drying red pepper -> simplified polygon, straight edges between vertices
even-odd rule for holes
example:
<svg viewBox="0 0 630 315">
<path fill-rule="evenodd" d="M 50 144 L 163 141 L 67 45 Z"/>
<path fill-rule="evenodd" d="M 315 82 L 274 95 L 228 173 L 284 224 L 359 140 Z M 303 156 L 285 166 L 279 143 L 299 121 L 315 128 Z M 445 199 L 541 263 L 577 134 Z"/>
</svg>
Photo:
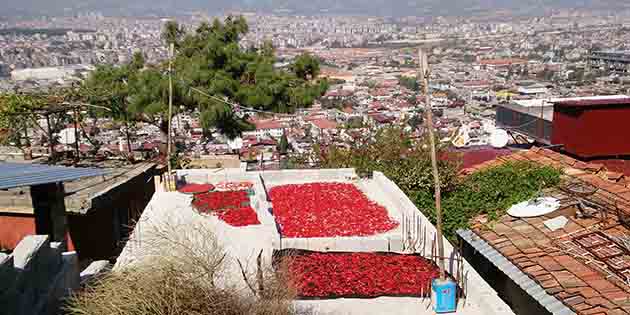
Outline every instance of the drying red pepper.
<svg viewBox="0 0 630 315">
<path fill-rule="evenodd" d="M 417 255 L 411 255 L 388 253 L 328 253 L 310 252 L 305 254 L 284 257 L 290 272 L 293 277 L 300 297 L 318 297 L 322 298 L 341 297 L 409 296 L 428 296 L 430 282 L 440 274 L 437 266 L 430 261 Z"/>
<path fill-rule="evenodd" d="M 192 205 L 195 209 L 201 213 L 216 215 L 223 221 L 232 226 L 243 226 L 260 224 L 255 211 L 249 204 L 249 198 L 246 191 L 227 191 L 223 192 L 213 192 L 198 194 L 193 198 Z"/>
<path fill-rule="evenodd" d="M 282 235 L 288 237 L 322 237 L 345 236 L 367 236 L 387 232 L 397 227 L 399 223 L 389 217 L 386 208 L 370 200 L 354 184 L 344 183 L 311 183 L 307 184 L 276 186 L 270 190 L 270 195 L 276 220 L 280 226 Z"/>
</svg>

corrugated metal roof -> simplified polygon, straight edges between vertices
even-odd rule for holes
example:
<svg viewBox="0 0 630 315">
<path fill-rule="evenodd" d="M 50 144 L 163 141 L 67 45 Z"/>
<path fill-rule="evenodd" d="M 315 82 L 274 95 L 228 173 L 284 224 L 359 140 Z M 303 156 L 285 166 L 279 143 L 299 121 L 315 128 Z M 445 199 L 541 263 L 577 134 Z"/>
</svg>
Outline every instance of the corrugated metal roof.
<svg viewBox="0 0 630 315">
<path fill-rule="evenodd" d="M 468 229 L 462 229 L 455 231 L 459 236 L 481 254 L 498 269 L 512 280 L 553 315 L 576 315 L 573 311 L 553 296 L 548 294 L 545 289 L 529 277 L 493 247 Z"/>
<path fill-rule="evenodd" d="M 93 168 L 77 168 L 45 165 L 39 164 L 17 163 L 0 163 L 0 189 L 5 189 L 51 183 L 75 180 L 83 177 L 98 176 L 106 174 L 105 170 Z"/>
</svg>

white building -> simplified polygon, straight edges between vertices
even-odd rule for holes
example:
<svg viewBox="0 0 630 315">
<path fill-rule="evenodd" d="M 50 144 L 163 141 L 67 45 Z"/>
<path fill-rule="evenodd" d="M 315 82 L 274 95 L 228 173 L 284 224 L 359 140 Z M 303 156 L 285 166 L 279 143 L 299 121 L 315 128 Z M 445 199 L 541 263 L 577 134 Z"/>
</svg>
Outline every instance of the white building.
<svg viewBox="0 0 630 315">
<path fill-rule="evenodd" d="M 31 68 L 15 70 L 11 72 L 11 79 L 15 81 L 38 80 L 48 80 L 50 81 L 68 79 L 82 77 L 87 73 L 94 70 L 94 67 L 89 65 L 67 65 L 69 66 L 55 67 Z"/>
<path fill-rule="evenodd" d="M 249 137 L 253 136 L 257 138 L 261 138 L 272 137 L 278 139 L 283 135 L 285 129 L 281 122 L 273 120 L 268 120 L 262 121 L 263 120 L 254 122 L 256 129 L 253 131 L 249 131 L 243 132 L 243 137 Z"/>
</svg>

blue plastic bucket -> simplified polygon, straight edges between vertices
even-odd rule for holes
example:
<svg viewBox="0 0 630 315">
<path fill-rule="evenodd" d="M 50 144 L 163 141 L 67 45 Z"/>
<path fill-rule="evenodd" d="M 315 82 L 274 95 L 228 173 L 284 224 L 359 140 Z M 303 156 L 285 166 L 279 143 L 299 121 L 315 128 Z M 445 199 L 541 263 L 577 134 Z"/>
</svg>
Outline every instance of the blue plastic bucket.
<svg viewBox="0 0 630 315">
<path fill-rule="evenodd" d="M 437 279 L 432 280 L 432 298 L 434 311 L 437 313 L 450 313 L 456 311 L 456 294 L 457 288 L 455 283 L 449 279 L 443 280 Z"/>
</svg>

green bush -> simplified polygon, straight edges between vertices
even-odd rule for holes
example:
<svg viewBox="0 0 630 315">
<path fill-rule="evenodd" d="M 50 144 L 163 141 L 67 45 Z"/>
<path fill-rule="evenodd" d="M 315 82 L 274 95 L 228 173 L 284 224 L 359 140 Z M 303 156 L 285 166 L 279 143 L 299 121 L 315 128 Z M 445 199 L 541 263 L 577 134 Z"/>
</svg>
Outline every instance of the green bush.
<svg viewBox="0 0 630 315">
<path fill-rule="evenodd" d="M 445 192 L 442 199 L 443 227 L 445 235 L 450 238 L 454 236 L 457 229 L 468 227 L 469 221 L 476 216 L 483 214 L 487 214 L 490 220 L 498 219 L 512 205 L 529 199 L 535 196 L 543 189 L 555 186 L 560 182 L 561 174 L 560 170 L 547 166 L 543 166 L 527 162 L 508 162 L 503 164 L 474 173 L 462 180 L 453 190 Z M 435 209 L 433 195 L 430 191 L 418 191 L 408 193 L 419 209 L 428 215 L 431 221 L 435 222 Z"/>
<path fill-rule="evenodd" d="M 354 138 L 344 149 L 335 146 L 315 145 L 312 155 L 291 158 L 289 164 L 296 169 L 306 165 L 305 161 L 314 162 L 308 167 L 327 168 L 355 168 L 358 175 L 364 177 L 375 171 L 381 172 L 396 184 L 435 225 L 434 181 L 427 138 L 411 142 L 409 135 L 399 128 L 389 127 Z M 446 237 L 453 238 L 457 229 L 467 227 L 470 220 L 479 214 L 487 214 L 491 220 L 499 217 L 513 204 L 530 199 L 543 189 L 557 185 L 560 181 L 561 171 L 551 167 L 527 162 L 509 162 L 477 172 L 463 178 L 457 174 L 458 161 L 453 158 L 438 160 L 442 196 L 443 230 Z M 444 157 L 448 155 L 442 147 L 438 147 L 438 156 Z"/>
</svg>

